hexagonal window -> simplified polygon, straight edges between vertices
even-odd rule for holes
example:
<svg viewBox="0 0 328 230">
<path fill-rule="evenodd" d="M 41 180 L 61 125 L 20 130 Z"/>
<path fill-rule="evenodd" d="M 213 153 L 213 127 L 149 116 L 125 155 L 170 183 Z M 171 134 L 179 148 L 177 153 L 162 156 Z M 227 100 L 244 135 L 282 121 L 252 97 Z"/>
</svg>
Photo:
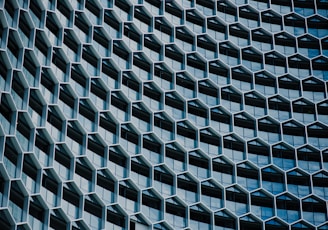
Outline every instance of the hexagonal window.
<svg viewBox="0 0 328 230">
<path fill-rule="evenodd" d="M 273 119 L 269 117 L 264 117 L 266 118 L 259 119 L 258 122 L 258 136 L 262 138 L 265 141 L 269 143 L 275 143 L 281 140 L 281 131 L 280 124 L 276 121 Z"/>
<path fill-rule="evenodd" d="M 249 191 L 251 191 L 258 188 L 260 183 L 259 182 L 259 174 L 258 169 L 254 167 L 254 166 L 247 162 L 246 163 L 242 163 L 238 165 L 237 166 L 237 184 L 241 186 L 242 186 Z"/>
<path fill-rule="evenodd" d="M 136 213 L 140 209 L 139 191 L 137 190 L 137 186 L 133 184 L 134 183 L 130 180 L 120 181 L 119 184 L 118 203 L 122 206 L 127 213 L 131 214 Z"/>
<path fill-rule="evenodd" d="M 307 198 L 302 200 L 302 208 L 303 218 L 311 223 L 315 225 L 319 225 L 323 223 L 327 220 L 327 212 L 326 203 L 325 201 L 315 197 L 316 196 L 311 196 Z"/>
<path fill-rule="evenodd" d="M 304 36 L 298 37 L 298 52 L 299 52 L 303 55 L 309 58 L 313 58 L 319 55 L 320 53 L 320 45 L 319 40 L 310 35 L 302 35 Z"/>
<path fill-rule="evenodd" d="M 198 181 L 193 178 L 193 177 L 188 174 L 190 173 L 186 173 L 177 176 L 177 195 L 189 204 L 192 204 L 198 201 L 199 201 Z"/>
<path fill-rule="evenodd" d="M 127 217 L 125 213 L 123 212 L 121 207 L 118 206 L 120 205 L 114 205 L 112 206 L 107 206 L 106 211 L 106 226 L 110 226 L 109 227 L 114 229 L 116 228 L 120 229 L 124 229 L 127 225 Z"/>
<path fill-rule="evenodd" d="M 282 123 L 283 133 L 283 139 L 289 144 L 293 146 L 299 146 L 305 144 L 306 140 L 305 137 L 305 127 L 297 122 L 293 120 L 290 121 L 283 124 Z"/>
<path fill-rule="evenodd" d="M 304 170 L 310 173 L 316 172 L 317 171 L 321 169 L 321 156 L 320 151 L 310 146 L 306 146 L 297 150 L 297 152 L 298 166 Z"/>
<path fill-rule="evenodd" d="M 175 174 L 168 169 L 163 165 L 155 167 L 154 167 L 153 171 L 154 175 L 153 180 L 153 185 L 162 196 L 171 196 L 173 193 L 175 189 L 175 183 L 174 185 L 175 179 Z"/>
<path fill-rule="evenodd" d="M 289 228 L 289 226 L 281 221 L 280 219 L 276 218 L 270 220 L 265 223 L 265 229 L 268 230 L 288 230 Z"/>
<path fill-rule="evenodd" d="M 262 94 L 266 95 L 267 96 L 275 94 L 277 89 L 276 84 L 276 78 L 267 72 L 266 71 L 262 71 L 262 72 L 255 73 L 255 89 Z"/>
<path fill-rule="evenodd" d="M 212 160 L 212 176 L 218 183 L 223 185 L 224 186 L 230 185 L 234 183 L 235 181 L 235 175 L 234 164 L 224 157 L 222 156 L 223 157 L 219 157 Z"/>
<path fill-rule="evenodd" d="M 288 119 L 291 117 L 291 113 L 290 102 L 279 95 L 268 99 L 269 110 L 269 114 L 274 118 L 280 121 L 283 121 Z"/>
<path fill-rule="evenodd" d="M 163 219 L 162 203 L 163 203 L 161 198 L 155 191 L 151 190 L 147 190 L 142 192 L 142 213 L 153 222 L 156 222 L 162 219 Z"/>
<path fill-rule="evenodd" d="M 232 212 L 238 216 L 242 215 L 248 212 L 249 210 L 248 192 L 247 192 L 243 190 L 237 185 L 234 186 L 226 188 L 226 207 Z"/>
<path fill-rule="evenodd" d="M 275 75 L 281 75 L 285 73 L 286 73 L 286 57 L 275 51 L 271 51 L 273 52 L 267 53 L 265 55 L 265 69 Z"/>
<path fill-rule="evenodd" d="M 301 170 L 296 169 L 287 173 L 287 185 L 288 191 L 298 197 L 303 197 L 311 193 L 311 187 L 310 176 L 307 174 L 301 171 Z"/>
<path fill-rule="evenodd" d="M 193 152 L 189 152 L 189 163 L 188 168 L 189 170 L 193 175 L 201 180 L 202 179 L 208 178 L 210 176 L 209 165 L 209 160 L 205 155 L 204 157 L 205 154 L 200 151 L 191 151 Z"/>
<path fill-rule="evenodd" d="M 328 147 L 328 142 L 327 131 L 328 127 L 318 122 L 316 123 L 311 125 L 307 127 L 308 139 L 308 143 L 320 149 L 324 149 Z"/>
<path fill-rule="evenodd" d="M 259 29 L 252 30 L 251 35 L 252 33 L 252 45 L 258 49 L 264 52 L 269 51 L 272 49 L 273 45 L 273 39 L 272 34 L 267 31 L 263 28 L 257 28 Z"/>
<path fill-rule="evenodd" d="M 328 181 L 328 172 L 324 171 L 322 171 L 314 175 L 312 175 L 312 179 L 313 189 L 314 194 L 315 194 L 320 197 L 326 200 L 327 200 L 328 196 L 328 189 L 326 185 L 327 185 Z"/>
<path fill-rule="evenodd" d="M 241 110 L 242 108 L 242 98 L 241 94 L 238 90 L 231 86 L 230 87 L 222 88 L 221 91 L 221 102 L 222 104 L 228 111 L 233 112 L 237 112 Z"/>
<path fill-rule="evenodd" d="M 235 114 L 234 117 L 234 128 L 233 126 L 234 131 L 246 140 L 253 138 L 256 136 L 256 124 L 255 119 L 245 112 L 241 112 L 243 113 Z"/>
<path fill-rule="evenodd" d="M 166 200 L 165 204 L 165 208 L 166 212 L 165 213 L 165 217 L 166 221 L 170 224 L 175 228 L 182 228 L 186 227 L 187 223 L 187 208 L 177 199 L 179 198 L 174 197 Z"/>
<path fill-rule="evenodd" d="M 211 229 L 211 221 L 212 219 L 211 212 L 210 212 L 204 208 L 201 204 L 197 204 L 199 205 L 190 206 L 189 210 L 190 216 L 190 222 L 189 226 L 193 229 Z"/>
<path fill-rule="evenodd" d="M 296 41 L 295 37 L 285 32 L 282 32 L 274 35 L 275 45 L 275 50 L 276 50 L 283 54 L 287 56 L 294 54 L 296 50 Z"/>
<path fill-rule="evenodd" d="M 287 74 L 283 76 L 278 79 L 279 87 L 279 94 L 280 94 L 291 100 L 291 99 L 295 99 L 300 97 L 301 93 L 300 89 L 301 89 L 300 83 L 299 80 Z"/>
<path fill-rule="evenodd" d="M 215 228 L 218 229 L 224 229 L 229 230 L 236 229 L 236 225 L 237 225 L 236 221 L 236 217 L 229 212 L 230 211 L 224 210 L 222 210 L 215 213 L 214 214 L 214 220 Z"/>
<path fill-rule="evenodd" d="M 230 72 L 229 67 L 224 64 L 218 60 L 213 61 L 209 62 L 209 66 L 208 73 L 209 79 L 210 79 L 215 83 L 219 85 L 228 85 L 226 84 L 230 83 Z"/>
<path fill-rule="evenodd" d="M 162 162 L 163 160 L 163 154 L 162 156 L 163 151 L 161 139 L 160 141 L 157 136 L 152 134 L 146 134 L 148 135 L 144 135 L 142 141 L 142 155 L 153 164 L 157 164 Z"/>
<path fill-rule="evenodd" d="M 216 107 L 211 109 L 210 118 L 211 116 L 211 127 L 220 133 L 227 133 L 231 131 L 232 129 L 232 120 L 231 115 L 227 110 L 222 107 Z"/>
<path fill-rule="evenodd" d="M 274 198 L 264 192 L 260 190 L 258 191 L 251 193 L 251 209 L 254 214 L 263 220 L 267 219 L 273 216 L 274 214 Z"/>
<path fill-rule="evenodd" d="M 277 166 L 283 169 L 283 170 L 287 170 L 295 167 L 296 165 L 295 154 L 295 150 L 286 144 L 285 143 L 281 143 L 274 146 L 272 146 L 272 151 L 273 163 Z"/>
<path fill-rule="evenodd" d="M 240 227 L 242 229 L 249 229 L 258 230 L 262 230 L 262 225 L 261 221 L 256 218 L 256 217 L 251 214 L 247 214 L 249 215 L 244 216 L 239 219 Z"/>
<path fill-rule="evenodd" d="M 150 170 L 151 168 L 143 157 L 144 156 L 138 156 L 136 157 L 132 157 L 131 159 L 130 178 L 142 189 L 149 187 L 151 183 L 150 176 L 151 171 Z"/>
<path fill-rule="evenodd" d="M 295 221 L 299 220 L 300 216 L 300 201 L 287 193 L 283 194 L 278 197 L 276 197 L 276 201 L 277 213 L 278 217 L 289 223 L 295 222 Z"/>
<path fill-rule="evenodd" d="M 189 101 L 187 106 L 188 112 L 188 119 L 195 125 L 201 127 L 207 126 L 209 121 L 208 116 L 208 111 L 207 106 L 203 104 L 198 100 L 192 100 L 194 101 Z"/>
<path fill-rule="evenodd" d="M 284 29 L 288 32 L 294 35 L 294 36 L 298 36 L 304 34 L 306 26 L 305 23 L 305 19 L 302 17 L 294 13 L 292 13 L 285 16 L 284 17 Z"/>
<path fill-rule="evenodd" d="M 223 139 L 223 147 L 224 145 L 223 151 L 223 155 L 227 157 L 232 160 L 232 161 L 237 162 L 244 160 L 246 158 L 245 151 L 245 144 L 243 140 L 237 136 L 233 134 L 231 135 L 225 136 Z"/>
<path fill-rule="evenodd" d="M 300 55 L 295 55 L 293 56 L 288 58 L 288 63 L 289 67 L 288 70 L 292 75 L 299 77 L 297 78 L 303 78 L 308 77 L 311 73 L 310 61 L 306 58 Z"/>
<path fill-rule="evenodd" d="M 107 205 L 114 202 L 116 199 L 115 189 L 117 189 L 117 183 L 114 179 L 114 177 L 110 172 L 109 170 L 105 169 L 106 170 L 101 170 L 97 171 L 96 176 L 95 190 L 97 195 L 99 196 L 104 204 Z"/>
<path fill-rule="evenodd" d="M 207 105 L 210 106 L 214 106 L 218 104 L 219 102 L 219 91 L 217 88 L 217 86 L 212 83 L 208 80 L 203 80 L 205 81 L 199 81 L 198 84 L 198 98 Z"/>
<path fill-rule="evenodd" d="M 267 111 L 265 98 L 263 98 L 263 96 L 259 94 L 255 91 L 252 91 L 252 92 L 244 94 L 244 96 L 245 110 L 256 118 L 261 117 L 265 115 Z"/>
<path fill-rule="evenodd" d="M 223 195 L 223 189 L 219 186 L 217 185 L 215 181 L 209 180 L 201 183 L 201 200 L 206 206 L 212 210 L 216 210 L 221 208 L 223 205 L 223 200 L 224 202 Z"/>
<path fill-rule="evenodd" d="M 266 145 L 266 144 L 259 139 L 255 139 L 257 140 L 249 141 L 247 144 L 247 150 L 248 148 L 247 155 L 247 159 L 251 161 L 253 163 L 260 167 L 264 166 L 270 163 L 270 147 Z"/>
<path fill-rule="evenodd" d="M 236 67 L 231 70 L 232 81 L 232 85 L 236 87 L 238 89 L 242 91 L 248 91 L 252 89 L 253 87 L 253 76 L 252 72 L 248 71 L 246 68 L 242 67 Z"/>
</svg>

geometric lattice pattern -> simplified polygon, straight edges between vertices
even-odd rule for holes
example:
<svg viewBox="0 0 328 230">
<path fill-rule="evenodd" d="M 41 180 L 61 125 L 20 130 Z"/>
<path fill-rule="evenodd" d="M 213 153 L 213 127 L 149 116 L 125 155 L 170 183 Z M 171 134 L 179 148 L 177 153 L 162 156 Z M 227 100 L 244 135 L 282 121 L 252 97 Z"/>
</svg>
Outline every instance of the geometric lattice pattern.
<svg viewBox="0 0 328 230">
<path fill-rule="evenodd" d="M 0 229 L 237 229 L 327 229 L 328 171 L 328 6 L 327 0 L 230 0 L 72 0 L 0 0 Z"/>
</svg>

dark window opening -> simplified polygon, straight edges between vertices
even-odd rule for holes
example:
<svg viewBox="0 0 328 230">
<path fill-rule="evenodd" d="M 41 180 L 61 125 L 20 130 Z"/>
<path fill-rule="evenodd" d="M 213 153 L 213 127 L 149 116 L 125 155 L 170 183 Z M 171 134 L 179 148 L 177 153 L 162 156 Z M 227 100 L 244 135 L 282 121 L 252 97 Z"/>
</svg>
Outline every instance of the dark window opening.
<svg viewBox="0 0 328 230">
<path fill-rule="evenodd" d="M 104 175 L 97 174 L 97 185 L 101 186 L 101 187 L 106 189 L 112 192 L 114 192 L 115 186 L 115 182 L 111 179 L 108 177 L 102 176 Z"/>
<path fill-rule="evenodd" d="M 242 177 L 254 179 L 259 179 L 258 172 L 256 169 L 244 167 L 238 166 L 237 169 L 237 175 L 240 177 Z"/>
<path fill-rule="evenodd" d="M 210 224 L 211 222 L 211 215 L 207 212 L 200 211 L 196 210 L 190 209 L 190 219 L 196 221 L 198 221 L 204 223 Z"/>
<path fill-rule="evenodd" d="M 235 116 L 234 119 L 234 125 L 237 126 L 250 129 L 255 129 L 255 121 L 246 117 L 242 116 L 243 117 Z"/>
<path fill-rule="evenodd" d="M 221 24 L 215 17 L 213 18 L 208 18 L 207 21 L 207 25 L 208 29 L 214 30 L 214 31 L 218 32 L 223 33 L 225 34 L 227 30 L 227 27 L 223 24 Z"/>
<path fill-rule="evenodd" d="M 185 207 L 179 204 L 175 204 L 167 202 L 166 203 L 166 212 L 170 214 L 172 214 L 176 216 L 185 217 L 186 213 L 185 212 Z"/>
<path fill-rule="evenodd" d="M 60 91 L 59 98 L 62 102 L 68 105 L 69 107 L 74 108 L 74 104 L 75 100 L 73 96 L 70 93 L 66 87 L 61 87 Z"/>
<path fill-rule="evenodd" d="M 229 4 L 225 1 L 218 1 L 217 6 L 217 10 L 223 13 L 225 13 L 235 16 L 237 15 L 237 9 L 231 5 Z"/>
<path fill-rule="evenodd" d="M 114 16 L 111 11 L 107 10 L 105 10 L 104 17 L 104 22 L 112 27 L 116 30 L 119 31 L 120 27 L 120 23 L 119 22 Z"/>
<path fill-rule="evenodd" d="M 124 185 L 120 184 L 119 187 L 119 195 L 124 197 L 130 200 L 137 201 L 138 201 L 138 192 L 135 190 Z"/>
<path fill-rule="evenodd" d="M 61 218 L 53 214 L 51 214 L 50 217 L 50 227 L 54 229 L 66 229 L 67 225 L 64 219 Z"/>
<path fill-rule="evenodd" d="M 17 131 L 20 132 L 28 141 L 30 138 L 30 133 L 31 129 L 28 124 L 27 124 L 25 119 L 22 114 L 19 114 L 18 118 L 17 127 Z"/>
<path fill-rule="evenodd" d="M 131 160 L 131 170 L 136 173 L 137 173 L 146 177 L 149 177 L 150 171 L 149 167 L 147 165 L 143 164 L 139 163 L 141 162 L 136 162 L 135 160 Z"/>
<path fill-rule="evenodd" d="M 128 103 L 122 99 L 118 97 L 120 96 L 113 94 L 111 94 L 111 104 L 121 110 L 125 112 L 127 112 L 128 108 Z"/>
<path fill-rule="evenodd" d="M 112 210 L 107 209 L 107 221 L 111 223 L 121 227 L 124 228 L 125 228 L 125 216 L 119 213 L 111 211 Z"/>
<path fill-rule="evenodd" d="M 223 142 L 224 144 L 224 148 L 226 148 L 238 151 L 244 152 L 244 144 L 241 142 L 237 140 L 230 140 L 226 138 L 225 137 Z"/>
<path fill-rule="evenodd" d="M 202 184 L 201 189 L 201 194 L 204 195 L 217 198 L 222 199 L 222 190 L 220 188 L 216 187 L 214 187 Z"/>
<path fill-rule="evenodd" d="M 123 167 L 125 167 L 127 162 L 127 158 L 124 155 L 120 154 L 117 152 L 110 149 L 109 152 L 109 161 L 110 161 Z"/>
<path fill-rule="evenodd" d="M 129 73 L 123 73 L 122 76 L 122 84 L 134 90 L 135 91 L 139 91 L 139 85 L 140 85 L 138 81 L 133 78 Z"/>
<path fill-rule="evenodd" d="M 47 190 L 53 192 L 51 193 L 57 194 L 59 185 L 57 184 L 59 183 L 52 178 L 44 173 L 42 177 L 42 186 L 47 189 Z"/>
<path fill-rule="evenodd" d="M 84 210 L 89 213 L 99 218 L 103 217 L 102 216 L 102 207 L 95 203 L 89 200 L 85 199 L 85 203 Z"/>
<path fill-rule="evenodd" d="M 143 140 L 143 148 L 144 148 L 153 152 L 160 154 L 161 152 L 161 144 L 156 141 L 149 138 L 144 137 Z"/>
<path fill-rule="evenodd" d="M 221 122 L 227 124 L 231 124 L 231 116 L 227 114 L 214 110 L 211 110 L 211 120 L 218 121 L 216 122 Z"/>
<path fill-rule="evenodd" d="M 185 161 L 185 154 L 183 152 L 176 149 L 172 148 L 168 146 L 166 146 L 165 150 L 166 152 L 166 156 L 175 160 L 177 160 L 183 162 Z"/>
<path fill-rule="evenodd" d="M 225 89 L 222 89 L 221 92 L 221 97 L 223 100 L 227 100 L 232 102 L 241 103 L 242 99 L 241 95 L 238 94 L 234 92 L 229 91 Z"/>
<path fill-rule="evenodd" d="M 142 204 L 154 209 L 161 210 L 161 200 L 157 198 L 146 194 L 142 194 Z"/>
<path fill-rule="evenodd" d="M 79 108 L 79 113 L 83 116 L 89 120 L 93 122 L 95 121 L 95 115 L 96 115 L 94 111 L 89 107 L 87 103 L 83 103 L 83 101 L 80 101 Z"/>
<path fill-rule="evenodd" d="M 220 138 L 217 136 L 210 133 L 205 133 L 201 131 L 200 134 L 200 142 L 201 142 L 217 146 L 220 146 Z"/>
<path fill-rule="evenodd" d="M 89 26 L 85 19 L 83 18 L 83 14 L 81 13 L 76 12 L 75 15 L 75 24 L 80 30 L 86 34 L 88 34 L 89 30 Z"/>
<path fill-rule="evenodd" d="M 143 87 L 144 93 L 144 95 L 151 98 L 152 99 L 157 100 L 155 101 L 160 101 L 161 99 L 161 93 L 155 89 L 151 85 L 145 84 L 144 85 L 144 89 Z"/>
<path fill-rule="evenodd" d="M 203 82 L 199 82 L 198 87 L 199 94 L 200 93 L 205 94 L 212 97 L 218 97 L 218 91 L 214 86 L 208 85 L 207 84 Z"/>
<path fill-rule="evenodd" d="M 76 162 L 76 164 L 75 173 L 76 173 L 85 179 L 91 181 L 92 179 L 92 171 L 87 165 Z"/>
<path fill-rule="evenodd" d="M 224 228 L 236 229 L 236 226 L 235 219 L 231 218 L 233 217 L 225 216 L 221 216 L 215 215 L 215 226 L 220 226 Z"/>
<path fill-rule="evenodd" d="M 278 209 L 291 210 L 299 211 L 300 209 L 299 201 L 298 200 L 290 199 L 286 198 L 286 199 L 281 198 L 277 198 L 276 203 Z"/>
<path fill-rule="evenodd" d="M 42 222 L 44 221 L 45 214 L 45 210 L 38 204 L 35 202 L 30 202 L 29 210 L 29 214 L 35 218 Z"/>
<path fill-rule="evenodd" d="M 262 180 L 265 181 L 280 183 L 284 184 L 284 175 L 277 172 L 268 171 L 264 171 L 263 169 L 262 174 Z"/>
<path fill-rule="evenodd" d="M 182 135 L 182 136 L 196 140 L 197 132 L 189 127 L 186 127 L 178 124 L 177 127 L 177 133 L 178 135 Z"/>
<path fill-rule="evenodd" d="M 287 125 L 283 126 L 283 131 L 285 135 L 303 136 L 305 132 L 304 127 L 300 126 L 285 126 Z"/>
<path fill-rule="evenodd" d="M 213 161 L 213 171 L 217 172 L 224 173 L 232 175 L 234 174 L 233 166 L 229 164 L 221 162 L 217 162 Z"/>
<path fill-rule="evenodd" d="M 126 127 L 122 127 L 121 130 L 121 137 L 125 139 L 130 142 L 135 143 L 133 144 L 138 144 L 138 141 L 139 137 L 137 133 L 135 133 L 131 130 Z"/>
<path fill-rule="evenodd" d="M 79 205 L 80 200 L 80 196 L 76 193 L 65 187 L 63 189 L 63 199 L 68 202 L 78 207 Z"/>
<path fill-rule="evenodd" d="M 202 157 L 197 156 L 190 154 L 189 155 L 189 164 L 199 167 L 206 169 L 208 169 L 209 164 L 207 159 Z"/>
<path fill-rule="evenodd" d="M 73 127 L 70 125 L 68 125 L 67 128 L 67 136 L 75 141 L 79 144 L 81 145 L 83 144 L 83 140 L 84 136 L 79 130 L 74 127 Z"/>
<path fill-rule="evenodd" d="M 245 204 L 249 203 L 247 201 L 247 195 L 238 191 L 231 191 L 227 190 L 226 193 L 226 200 L 235 202 L 239 203 L 243 203 Z"/>
<path fill-rule="evenodd" d="M 154 180 L 158 181 L 162 183 L 164 183 L 172 186 L 173 184 L 173 176 L 171 174 L 161 171 L 154 169 Z"/>
<path fill-rule="evenodd" d="M 55 160 L 62 165 L 68 169 L 70 169 L 71 165 L 71 157 L 68 156 L 65 152 L 58 148 L 56 148 L 55 151 Z"/>
<path fill-rule="evenodd" d="M 38 172 L 38 169 L 37 169 L 32 161 L 28 155 L 26 155 L 24 156 L 23 167 L 23 172 L 26 174 L 35 181 L 36 181 Z"/>
<path fill-rule="evenodd" d="M 98 142 L 90 138 L 88 140 L 88 149 L 94 153 L 95 153 L 100 156 L 103 157 L 104 157 L 104 153 L 105 147 Z"/>
<path fill-rule="evenodd" d="M 268 120 L 259 120 L 258 123 L 258 127 L 259 131 L 263 131 L 273 133 L 278 133 L 279 135 L 280 131 L 280 125 L 269 121 L 270 122 L 265 122 Z"/>
</svg>

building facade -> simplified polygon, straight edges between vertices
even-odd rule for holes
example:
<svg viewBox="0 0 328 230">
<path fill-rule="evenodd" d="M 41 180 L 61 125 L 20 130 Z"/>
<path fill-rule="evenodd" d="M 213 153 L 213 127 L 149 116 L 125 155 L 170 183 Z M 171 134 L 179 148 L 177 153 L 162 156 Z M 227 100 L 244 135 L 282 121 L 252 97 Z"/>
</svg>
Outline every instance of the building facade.
<svg viewBox="0 0 328 230">
<path fill-rule="evenodd" d="M 2 0 L 0 5 L 0 229 L 225 229 L 298 229 L 328 229 L 327 215 L 328 183 L 328 2 L 323 0 L 88 0 Z"/>
</svg>

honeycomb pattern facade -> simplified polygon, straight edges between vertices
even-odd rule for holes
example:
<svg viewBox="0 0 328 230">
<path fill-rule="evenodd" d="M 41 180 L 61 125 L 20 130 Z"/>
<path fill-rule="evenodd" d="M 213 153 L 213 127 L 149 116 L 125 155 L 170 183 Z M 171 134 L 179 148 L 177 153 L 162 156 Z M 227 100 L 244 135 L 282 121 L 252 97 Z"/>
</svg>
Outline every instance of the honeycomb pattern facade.
<svg viewBox="0 0 328 230">
<path fill-rule="evenodd" d="M 328 171 L 328 2 L 324 0 L 160 0 L 0 0 L 0 229 L 276 229 L 327 229 Z"/>
</svg>

